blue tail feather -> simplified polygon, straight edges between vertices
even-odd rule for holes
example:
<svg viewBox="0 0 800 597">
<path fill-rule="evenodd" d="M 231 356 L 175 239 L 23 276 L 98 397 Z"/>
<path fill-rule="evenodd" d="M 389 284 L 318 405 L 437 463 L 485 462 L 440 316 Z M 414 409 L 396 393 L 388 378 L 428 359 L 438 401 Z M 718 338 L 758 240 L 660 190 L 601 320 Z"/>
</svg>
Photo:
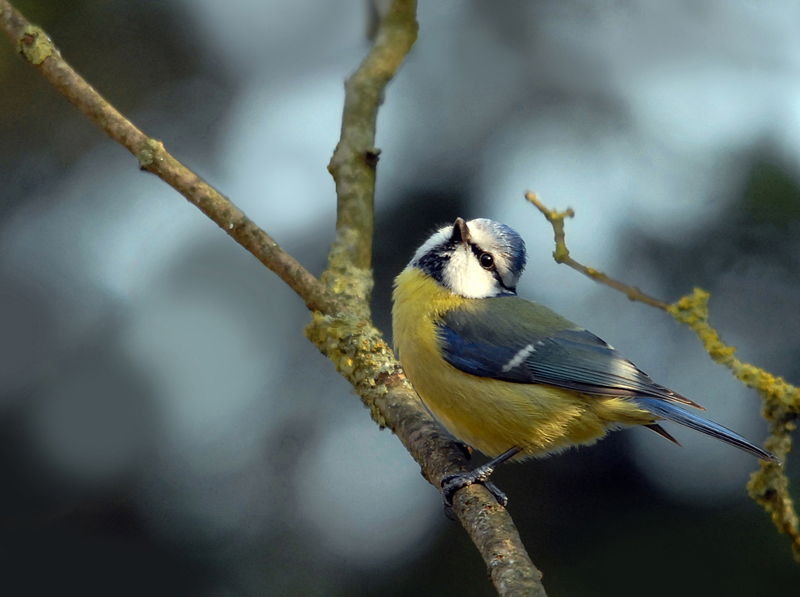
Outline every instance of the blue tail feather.
<svg viewBox="0 0 800 597">
<path fill-rule="evenodd" d="M 720 440 L 749 453 L 761 459 L 781 465 L 780 460 L 770 452 L 757 446 L 738 434 L 725 427 L 688 411 L 672 403 L 654 398 L 637 397 L 635 402 L 645 410 L 660 418 L 680 424 Z"/>
</svg>

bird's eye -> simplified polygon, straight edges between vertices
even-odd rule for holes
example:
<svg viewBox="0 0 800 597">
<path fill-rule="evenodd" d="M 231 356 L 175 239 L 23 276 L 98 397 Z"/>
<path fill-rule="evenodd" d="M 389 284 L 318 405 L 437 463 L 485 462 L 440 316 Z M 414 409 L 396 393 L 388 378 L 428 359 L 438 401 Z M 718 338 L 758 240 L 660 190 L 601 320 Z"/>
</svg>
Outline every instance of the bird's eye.
<svg viewBox="0 0 800 597">
<path fill-rule="evenodd" d="M 488 253 L 482 253 L 479 257 L 479 262 L 482 267 L 486 269 L 491 269 L 494 264 L 494 260 L 492 256 Z"/>
</svg>

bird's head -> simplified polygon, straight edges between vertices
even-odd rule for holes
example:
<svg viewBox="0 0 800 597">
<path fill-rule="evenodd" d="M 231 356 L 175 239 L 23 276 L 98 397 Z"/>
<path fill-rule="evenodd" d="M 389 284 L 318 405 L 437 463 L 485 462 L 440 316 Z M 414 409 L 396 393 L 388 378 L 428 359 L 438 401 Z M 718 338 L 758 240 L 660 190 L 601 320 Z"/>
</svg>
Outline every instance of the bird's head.
<svg viewBox="0 0 800 597">
<path fill-rule="evenodd" d="M 516 285 L 525 267 L 526 255 L 524 242 L 517 232 L 505 225 L 488 219 L 476 219 L 466 222 L 459 217 L 453 225 L 444 226 L 438 230 L 420 247 L 409 265 L 420 269 L 452 292 L 466 298 L 485 298 L 516 294 Z"/>
</svg>

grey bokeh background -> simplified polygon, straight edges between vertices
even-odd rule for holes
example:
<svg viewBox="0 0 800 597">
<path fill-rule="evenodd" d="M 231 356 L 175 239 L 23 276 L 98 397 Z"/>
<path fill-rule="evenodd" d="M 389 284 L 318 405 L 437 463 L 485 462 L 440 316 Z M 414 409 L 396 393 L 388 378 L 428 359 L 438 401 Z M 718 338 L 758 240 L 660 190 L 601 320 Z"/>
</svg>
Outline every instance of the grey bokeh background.
<svg viewBox="0 0 800 597">
<path fill-rule="evenodd" d="M 458 524 L 444 518 L 438 495 L 392 435 L 378 430 L 347 385 L 301 335 L 309 314 L 287 288 L 173 191 L 148 174 L 56 93 L 3 42 L 0 46 L 0 505 L 0 591 L 13 596 L 64 593 L 135 595 L 492 595 L 483 564 Z M 706 406 L 710 417 L 760 442 L 766 434 L 757 396 L 711 362 L 691 333 L 652 308 L 633 303 L 553 263 L 551 228 L 521 197 L 532 188 L 551 206 L 576 208 L 567 237 L 574 256 L 670 301 L 699 285 L 712 291 L 712 321 L 744 359 L 798 382 L 800 311 L 800 10 L 794 2 L 596 2 L 592 1 L 436 2 L 420 4 L 420 39 L 388 93 L 378 120 L 379 172 L 375 253 L 377 324 L 389 334 L 390 282 L 434 226 L 457 217 L 490 217 L 514 225 L 528 242 L 531 263 L 519 291 L 552 307 L 609 341 L 656 379 Z M 47 1 L 16 3 L 52 35 L 67 59 L 121 110 L 234 201 L 315 273 L 321 272 L 334 225 L 334 187 L 325 167 L 337 140 L 345 79 L 367 51 L 365 5 L 356 1 Z M 683 449 L 642 430 L 624 430 L 591 447 L 498 472 L 523 538 L 552 595 L 791 594 L 800 580 L 786 541 L 744 493 L 753 458 L 701 436 L 671 427 Z M 789 471 L 797 493 L 798 467 L 792 460 Z"/>
</svg>

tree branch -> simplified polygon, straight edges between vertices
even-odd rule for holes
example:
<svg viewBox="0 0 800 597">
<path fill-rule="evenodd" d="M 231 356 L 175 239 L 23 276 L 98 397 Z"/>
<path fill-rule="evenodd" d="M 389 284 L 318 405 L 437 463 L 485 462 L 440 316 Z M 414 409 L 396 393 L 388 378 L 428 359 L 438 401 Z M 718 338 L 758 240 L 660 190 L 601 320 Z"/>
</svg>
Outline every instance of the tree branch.
<svg viewBox="0 0 800 597">
<path fill-rule="evenodd" d="M 338 302 L 328 289 L 273 240 L 229 200 L 167 152 L 161 142 L 148 137 L 114 108 L 65 61 L 51 40 L 42 29 L 31 24 L 5 0 L 0 0 L 0 28 L 15 43 L 18 50 L 54 87 L 115 141 L 130 151 L 139 161 L 141 169 L 151 172 L 173 187 L 292 288 L 305 302 L 309 309 L 331 313 L 340 310 Z"/>
<path fill-rule="evenodd" d="M 155 174 L 187 198 L 233 238 L 285 281 L 315 314 L 305 333 L 336 365 L 338 370 L 353 384 L 379 424 L 390 427 L 421 466 L 424 477 L 439 489 L 444 475 L 468 470 L 468 463 L 456 444 L 442 434 L 441 429 L 422 405 L 378 330 L 372 327 L 368 302 L 372 284 L 371 261 L 375 168 L 379 151 L 374 148 L 376 115 L 385 86 L 394 75 L 416 38 L 415 1 L 395 0 L 387 16 L 380 23 L 374 47 L 347 85 L 342 136 L 329 168 L 336 182 L 338 199 L 337 236 L 329 256 L 330 265 L 321 282 L 314 277 L 230 201 L 168 153 L 160 142 L 145 135 L 105 100 L 65 62 L 45 31 L 29 23 L 7 0 L 0 0 L 0 28 L 47 80 L 104 131 L 138 158 L 141 168 Z M 456 494 L 454 508 L 487 564 L 492 579 L 500 595 L 545 595 L 540 573 L 531 562 L 507 511 L 481 485 L 473 485 Z"/>
<path fill-rule="evenodd" d="M 329 254 L 329 266 L 322 278 L 348 306 L 348 313 L 333 317 L 315 314 L 306 331 L 307 337 L 336 364 L 337 368 L 356 388 L 378 424 L 391 429 L 421 466 L 426 479 L 441 490 L 441 479 L 449 474 L 470 470 L 464 456 L 452 441 L 442 436 L 440 428 L 423 406 L 379 332 L 371 324 L 369 300 L 373 280 L 371 270 L 376 165 L 380 151 L 374 147 L 377 114 L 386 86 L 396 73 L 414 43 L 417 33 L 416 2 L 412 0 L 394 0 L 386 16 L 381 20 L 373 47 L 358 69 L 347 81 L 341 137 L 328 168 L 335 180 L 337 195 L 337 235 Z M 455 495 L 454 510 L 482 555 L 499 595 L 545 595 L 540 573 L 532 563 L 508 513 L 482 485 L 473 485 Z"/>
<path fill-rule="evenodd" d="M 373 47 L 358 69 L 346 82 L 341 137 L 328 167 L 336 183 L 337 201 L 337 243 L 347 251 L 346 257 L 356 268 L 367 269 L 371 267 L 374 212 L 374 193 L 376 170 L 380 151 L 374 147 L 378 108 L 382 102 L 385 87 L 396 73 L 417 38 L 416 0 L 395 0 L 379 26 Z"/>
<path fill-rule="evenodd" d="M 668 312 L 695 331 L 713 360 L 729 368 L 737 379 L 749 387 L 756 389 L 764 402 L 762 413 L 769 423 L 770 434 L 764 446 L 783 461 L 783 465 L 761 461 L 759 470 L 753 473 L 747 487 L 750 496 L 768 512 L 779 531 L 789 536 L 795 559 L 800 563 L 800 534 L 798 519 L 788 487 L 788 479 L 785 474 L 786 459 L 792 447 L 791 432 L 797 428 L 796 421 L 800 413 L 800 389 L 758 367 L 742 362 L 734 357 L 736 348 L 722 343 L 717 331 L 708 323 L 709 314 L 708 305 L 710 293 L 695 287 L 693 294 L 683 297 L 671 305 L 642 293 L 636 288 L 612 279 L 593 268 L 585 266 L 571 258 L 565 242 L 564 219 L 575 215 L 572 209 L 561 212 L 544 207 L 534 192 L 527 192 L 526 199 L 537 207 L 554 228 L 556 248 L 553 255 L 556 262 L 565 264 L 593 279 L 626 294 L 630 300 L 642 302 Z"/>
</svg>

